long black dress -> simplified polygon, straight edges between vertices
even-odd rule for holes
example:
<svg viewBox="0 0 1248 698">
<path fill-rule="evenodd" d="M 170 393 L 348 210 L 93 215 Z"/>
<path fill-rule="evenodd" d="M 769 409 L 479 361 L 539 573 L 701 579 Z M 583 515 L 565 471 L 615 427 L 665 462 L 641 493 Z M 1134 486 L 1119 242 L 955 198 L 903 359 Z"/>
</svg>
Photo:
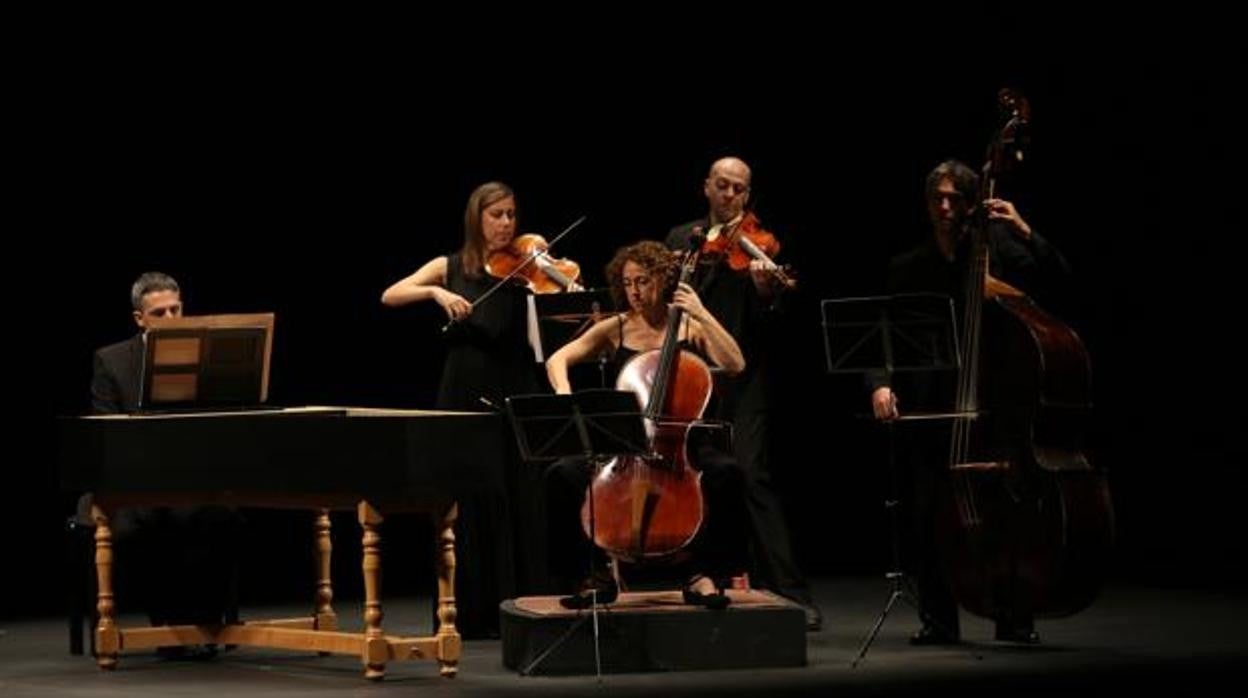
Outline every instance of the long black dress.
<svg viewBox="0 0 1248 698">
<path fill-rule="evenodd" d="M 504 599 L 545 590 L 544 512 L 540 468 L 523 465 L 512 447 L 506 460 L 505 491 L 462 498 L 455 532 L 458 563 L 456 576 L 457 628 L 465 638 L 495 637 L 498 633 L 498 603 Z M 537 376 L 538 365 L 526 337 L 526 291 L 519 287 L 504 287 L 445 333 L 448 345 L 437 401 L 438 409 L 485 412 L 492 409 L 482 398 L 501 409 L 507 396 L 543 392 Z M 496 282 L 492 277 L 468 278 L 464 273 L 459 253 L 448 256 L 447 288 L 473 302 Z"/>
</svg>

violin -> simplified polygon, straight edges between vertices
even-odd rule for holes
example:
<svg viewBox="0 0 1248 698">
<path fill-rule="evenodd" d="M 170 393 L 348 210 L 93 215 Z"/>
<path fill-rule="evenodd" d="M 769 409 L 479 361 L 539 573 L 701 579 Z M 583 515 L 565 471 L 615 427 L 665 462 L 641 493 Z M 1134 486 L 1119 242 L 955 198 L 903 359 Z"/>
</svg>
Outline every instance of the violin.
<svg viewBox="0 0 1248 698">
<path fill-rule="evenodd" d="M 499 280 L 472 302 L 476 306 L 481 305 L 501 288 L 516 279 L 535 293 L 547 293 L 568 290 L 581 290 L 579 265 L 569 260 L 551 259 L 547 253 L 548 248 L 570 233 L 587 219 L 582 216 L 564 230 L 549 244 L 540 235 L 532 234 L 519 236 L 513 239 L 506 248 L 490 253 L 485 264 L 485 272 Z M 447 331 L 458 321 L 453 317 L 442 329 L 443 333 Z"/>
<path fill-rule="evenodd" d="M 722 256 L 730 268 L 736 271 L 747 271 L 752 260 L 761 260 L 776 280 L 787 290 L 796 286 L 796 282 L 787 269 L 777 266 L 771 258 L 780 252 L 780 244 L 773 234 L 762 227 L 756 215 L 752 212 L 747 212 L 735 225 L 731 223 L 723 225 L 718 235 L 714 234 L 717 227 L 712 227 L 702 248 L 702 254 Z"/>
<path fill-rule="evenodd" d="M 549 243 L 539 234 L 526 234 L 515 237 L 508 246 L 490 253 L 485 265 L 485 272 L 496 278 L 513 278 L 525 285 L 534 293 L 554 293 L 581 290 L 579 264 L 569 259 L 551 257 L 548 253 Z"/>
</svg>

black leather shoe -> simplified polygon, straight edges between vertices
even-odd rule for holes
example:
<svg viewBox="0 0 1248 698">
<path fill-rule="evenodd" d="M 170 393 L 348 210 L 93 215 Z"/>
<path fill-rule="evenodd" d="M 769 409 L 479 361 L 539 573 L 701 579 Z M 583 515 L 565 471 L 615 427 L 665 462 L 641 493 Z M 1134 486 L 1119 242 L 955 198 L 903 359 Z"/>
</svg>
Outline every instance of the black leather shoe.
<svg viewBox="0 0 1248 698">
<path fill-rule="evenodd" d="M 802 604 L 806 619 L 806 630 L 809 632 L 817 632 L 821 630 L 823 625 L 823 619 L 822 614 L 819 608 L 813 604 Z"/>
<path fill-rule="evenodd" d="M 595 579 L 574 595 L 559 598 L 560 605 L 567 609 L 578 610 L 589 608 L 594 604 L 595 600 L 599 604 L 609 604 L 617 601 L 619 592 L 618 586 L 613 579 Z"/>
<path fill-rule="evenodd" d="M 162 646 L 157 648 L 157 654 L 163 661 L 201 661 L 214 659 L 219 654 L 215 644 L 201 645 L 190 645 Z"/>
<path fill-rule="evenodd" d="M 918 646 L 939 645 L 953 645 L 960 643 L 960 638 L 955 634 L 949 634 L 939 630 L 934 626 L 925 624 L 909 638 L 909 644 Z"/>
<path fill-rule="evenodd" d="M 685 587 L 682 591 L 683 600 L 686 604 L 702 606 L 711 610 L 722 610 L 727 608 L 731 603 L 731 599 L 723 592 L 718 590 L 714 593 L 708 594 L 701 593 Z"/>
<path fill-rule="evenodd" d="M 724 592 L 719 584 L 714 584 L 715 592 L 706 594 L 693 590 L 693 585 L 705 577 L 696 575 L 682 591 L 682 596 L 685 604 L 702 606 L 711 610 L 724 610 L 731 604 L 731 600 Z"/>
<path fill-rule="evenodd" d="M 995 640 L 1023 644 L 1040 644 L 1040 639 L 1038 633 L 1031 627 L 1016 627 L 998 623 L 995 630 Z"/>
</svg>

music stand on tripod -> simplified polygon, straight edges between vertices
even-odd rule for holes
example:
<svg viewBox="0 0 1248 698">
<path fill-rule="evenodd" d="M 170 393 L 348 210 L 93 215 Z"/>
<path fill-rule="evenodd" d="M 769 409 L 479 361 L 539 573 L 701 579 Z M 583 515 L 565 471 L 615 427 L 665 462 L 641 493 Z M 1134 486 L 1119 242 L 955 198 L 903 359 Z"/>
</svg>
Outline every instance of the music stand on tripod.
<svg viewBox="0 0 1248 698">
<path fill-rule="evenodd" d="M 927 293 L 822 300 L 821 309 L 828 373 L 837 375 L 879 376 L 891 384 L 894 374 L 958 370 L 960 363 L 957 345 L 952 301 L 947 296 Z M 897 601 L 903 601 L 921 614 L 920 606 L 902 570 L 900 543 L 901 524 L 899 514 L 901 486 L 896 457 L 894 426 L 898 422 L 951 419 L 975 415 L 951 413 L 908 413 L 884 423 L 887 430 L 887 493 L 884 505 L 889 515 L 891 554 L 891 570 L 885 574 L 890 584 L 889 598 L 851 665 L 855 667 L 862 660 Z M 949 628 L 937 627 L 941 631 L 951 635 Z"/>
<path fill-rule="evenodd" d="M 614 306 L 608 289 L 589 289 L 589 290 L 554 293 L 528 294 L 528 334 L 536 363 L 542 363 L 561 347 L 579 337 L 600 318 L 614 310 Z M 606 367 L 608 354 L 604 351 L 594 363 L 598 374 L 595 382 L 602 388 L 606 387 Z M 583 366 L 573 366 L 568 369 L 573 374 L 588 372 L 578 370 Z M 579 376 L 573 376 L 573 385 L 589 383 L 578 383 Z"/>
<path fill-rule="evenodd" d="M 584 458 L 585 467 L 591 467 L 609 457 L 629 455 L 644 455 L 649 452 L 649 442 L 636 394 L 630 391 L 606 390 L 588 390 L 566 395 L 509 396 L 506 401 L 507 412 L 511 418 L 522 458 L 529 462 L 547 462 L 567 457 Z M 602 678 L 599 633 L 597 590 L 590 589 L 590 614 L 581 616 L 558 638 L 520 672 L 527 676 L 548 656 L 568 639 L 588 618 L 592 618 L 596 672 L 599 682 Z M 591 548 L 596 539 L 594 499 L 588 496 Z M 593 555 L 591 551 L 589 572 L 593 575 Z"/>
</svg>

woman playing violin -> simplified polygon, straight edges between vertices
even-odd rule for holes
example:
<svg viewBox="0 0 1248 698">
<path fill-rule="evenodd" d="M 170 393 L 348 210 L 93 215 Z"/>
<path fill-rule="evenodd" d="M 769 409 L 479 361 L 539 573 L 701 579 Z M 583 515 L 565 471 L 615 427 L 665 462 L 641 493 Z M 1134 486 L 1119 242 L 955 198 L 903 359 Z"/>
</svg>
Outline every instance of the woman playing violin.
<svg viewBox="0 0 1248 698">
<path fill-rule="evenodd" d="M 437 408 L 480 411 L 490 406 L 501 406 L 505 398 L 513 394 L 539 392 L 539 383 L 525 329 L 526 309 L 524 289 L 518 285 L 506 285 L 479 307 L 473 303 L 497 283 L 497 279 L 486 273 L 486 263 L 491 253 L 507 248 L 516 232 L 516 197 L 508 185 L 491 181 L 478 187 L 470 195 L 464 215 L 464 242 L 459 252 L 432 259 L 412 274 L 390 286 L 382 295 L 382 304 L 394 307 L 427 300 L 435 301 L 455 323 L 448 335 L 449 346 L 436 404 Z"/>
<path fill-rule="evenodd" d="M 432 300 L 455 322 L 444 335 L 448 344 L 436 404 L 439 409 L 478 411 L 501 408 L 507 396 L 542 392 L 536 362 L 526 336 L 526 287 L 508 283 L 499 288 L 486 302 L 475 303 L 498 282 L 485 271 L 490 253 L 506 248 L 516 233 L 516 198 L 510 186 L 491 181 L 476 188 L 469 196 L 464 214 L 464 240 L 460 251 L 433 259 L 385 290 L 381 303 L 391 307 Z M 533 483 L 511 482 L 511 503 L 501 496 L 484 496 L 461 499 L 456 531 L 460 559 L 473 560 L 472 572 L 457 575 L 458 628 L 465 637 L 497 634 L 497 603 L 520 592 L 541 591 L 546 564 L 535 555 L 517 555 L 512 547 L 537 537 L 542 516 L 527 509 L 538 507 L 540 480 Z"/>
<path fill-rule="evenodd" d="M 617 372 L 632 356 L 662 347 L 668 318 L 668 293 L 676 279 L 671 253 L 660 242 L 645 241 L 620 249 L 605 270 L 616 305 L 628 310 L 600 320 L 577 339 L 555 352 L 545 364 L 551 386 L 559 393 L 570 393 L 569 366 L 608 354 Z M 701 470 L 709 521 L 694 541 L 686 575 L 686 601 L 718 608 L 729 601 L 721 592 L 724 576 L 739 571 L 745 543 L 744 532 L 735 528 L 745 513 L 736 511 L 741 501 L 741 477 L 731 458 L 707 445 L 694 446 L 698 456 L 693 460 Z M 575 577 L 585 572 L 584 558 L 589 554 L 589 540 L 582 534 L 579 513 L 590 478 L 583 462 L 562 461 L 553 471 L 551 486 L 552 535 L 556 549 L 581 551 L 561 558 L 563 575 Z M 739 346 L 719 321 L 703 306 L 694 289 L 683 283 L 671 291 L 670 304 L 684 310 L 679 336 L 683 346 L 701 355 L 728 374 L 735 375 L 744 370 L 745 362 Z"/>
</svg>

